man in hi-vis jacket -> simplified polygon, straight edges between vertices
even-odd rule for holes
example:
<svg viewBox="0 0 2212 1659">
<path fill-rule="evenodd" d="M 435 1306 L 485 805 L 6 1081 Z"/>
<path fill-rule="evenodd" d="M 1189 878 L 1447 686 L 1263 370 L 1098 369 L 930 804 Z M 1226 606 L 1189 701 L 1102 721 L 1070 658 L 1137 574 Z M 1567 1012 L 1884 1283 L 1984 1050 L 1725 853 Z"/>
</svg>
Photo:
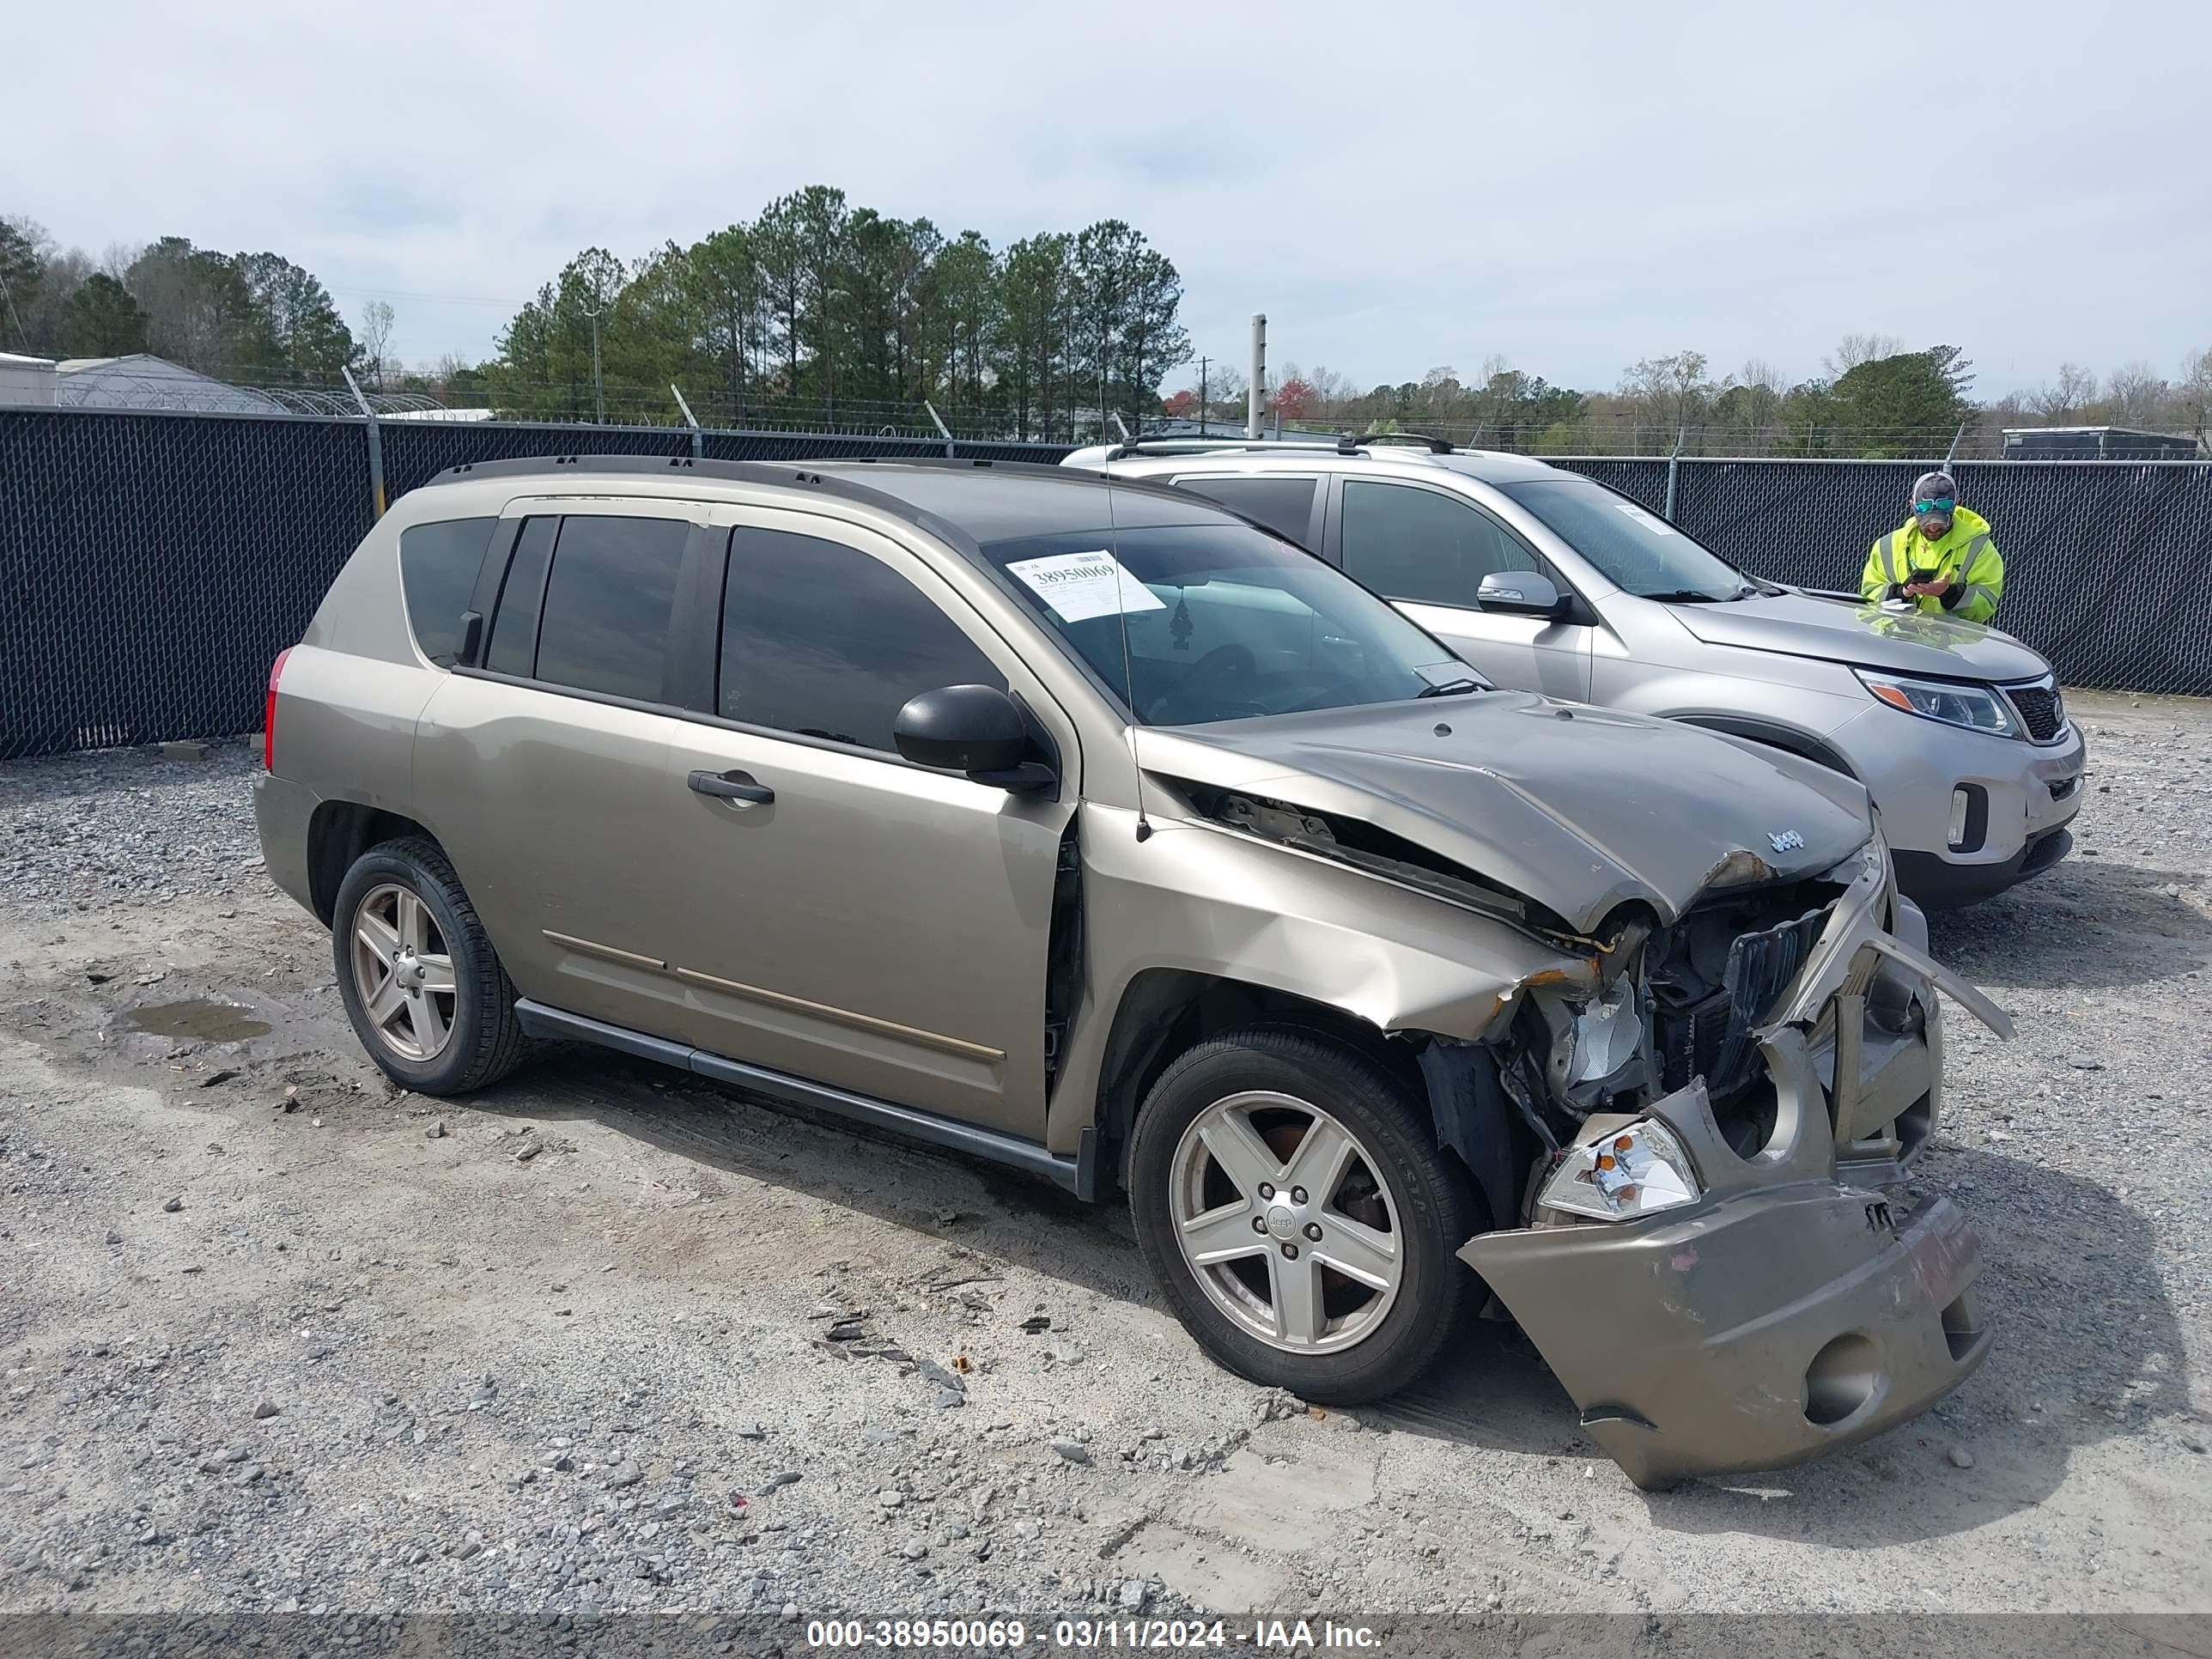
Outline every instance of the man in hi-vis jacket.
<svg viewBox="0 0 2212 1659">
<path fill-rule="evenodd" d="M 2005 571 L 1987 520 L 1957 505 L 1955 483 L 1947 472 L 1937 471 L 1921 475 L 1913 487 L 1912 519 L 1874 543 L 1863 574 L 1861 593 L 1870 603 L 1908 599 L 1920 612 L 1984 623 L 1992 621 L 2002 597 Z"/>
</svg>

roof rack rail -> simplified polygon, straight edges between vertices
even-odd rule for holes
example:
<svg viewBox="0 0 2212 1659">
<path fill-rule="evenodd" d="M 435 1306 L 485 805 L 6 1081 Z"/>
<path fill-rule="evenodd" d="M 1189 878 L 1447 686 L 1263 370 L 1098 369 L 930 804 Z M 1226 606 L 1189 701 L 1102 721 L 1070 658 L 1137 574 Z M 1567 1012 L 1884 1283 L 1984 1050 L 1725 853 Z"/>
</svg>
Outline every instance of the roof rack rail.
<svg viewBox="0 0 2212 1659">
<path fill-rule="evenodd" d="M 1151 454 L 1199 453 L 1230 450 L 1271 451 L 1304 449 L 1342 449 L 1350 440 L 1317 435 L 1295 439 L 1254 439 L 1231 434 L 1221 437 L 1133 438 L 1116 446 L 1109 459 Z"/>
<path fill-rule="evenodd" d="M 1447 440 L 1424 434 L 1407 432 L 1370 434 L 1355 441 L 1361 446 L 1388 443 L 1417 444 L 1425 447 L 1429 453 L 1435 454 L 1450 454 L 1455 453 L 1454 446 Z"/>
</svg>

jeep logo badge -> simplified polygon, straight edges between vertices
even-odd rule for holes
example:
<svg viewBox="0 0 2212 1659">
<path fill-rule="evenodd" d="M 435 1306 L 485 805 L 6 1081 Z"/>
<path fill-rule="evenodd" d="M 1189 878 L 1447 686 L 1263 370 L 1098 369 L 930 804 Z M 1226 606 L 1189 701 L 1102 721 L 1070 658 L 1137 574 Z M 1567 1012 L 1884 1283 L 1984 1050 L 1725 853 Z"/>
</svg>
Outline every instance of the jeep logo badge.
<svg viewBox="0 0 2212 1659">
<path fill-rule="evenodd" d="M 1795 830 L 1789 830 L 1782 832 L 1771 833 L 1768 838 L 1774 851 L 1778 854 L 1803 849 L 1807 843 L 1802 835 Z"/>
</svg>

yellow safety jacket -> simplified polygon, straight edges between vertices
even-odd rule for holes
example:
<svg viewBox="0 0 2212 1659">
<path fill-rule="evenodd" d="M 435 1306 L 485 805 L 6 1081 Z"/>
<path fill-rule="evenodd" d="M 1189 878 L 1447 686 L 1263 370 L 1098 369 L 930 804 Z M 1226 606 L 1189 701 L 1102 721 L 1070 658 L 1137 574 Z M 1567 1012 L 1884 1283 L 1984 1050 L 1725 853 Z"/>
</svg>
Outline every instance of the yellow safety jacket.
<svg viewBox="0 0 2212 1659">
<path fill-rule="evenodd" d="M 2002 594 L 2004 568 L 1987 520 L 1969 509 L 1956 507 L 1950 529 L 1939 541 L 1929 542 L 1913 520 L 1881 538 L 1872 545 L 1862 579 L 1861 594 L 1870 603 L 1903 596 L 1901 590 L 1905 584 L 1946 577 L 1951 585 L 1942 596 L 1917 595 L 1915 607 L 1923 614 L 1947 615 L 1966 621 L 1987 623 L 1993 618 Z"/>
</svg>

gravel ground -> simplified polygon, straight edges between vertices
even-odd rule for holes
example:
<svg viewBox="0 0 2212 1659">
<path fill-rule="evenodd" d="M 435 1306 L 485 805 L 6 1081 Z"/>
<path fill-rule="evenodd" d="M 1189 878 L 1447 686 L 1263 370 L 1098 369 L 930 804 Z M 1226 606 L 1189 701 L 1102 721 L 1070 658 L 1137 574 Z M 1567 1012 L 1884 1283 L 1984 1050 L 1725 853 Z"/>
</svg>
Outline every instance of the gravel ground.
<svg viewBox="0 0 2212 1659">
<path fill-rule="evenodd" d="M 2207 964 L 2212 954 L 2212 705 L 2081 696 L 2094 775 L 2074 860 L 2029 889 L 1935 924 L 1936 950 L 2015 1012 L 2022 1036 L 2005 1046 L 1960 1015 L 1948 1023 L 1949 1115 L 1915 1188 L 1955 1194 L 1982 1227 L 1996 1351 L 1976 1378 L 1931 1417 L 1811 1468 L 1643 1495 L 1580 1437 L 1567 1400 L 1517 1337 L 1493 1329 L 1445 1381 L 1383 1407 L 1327 1413 L 1228 1376 L 1200 1358 L 1151 1291 L 1125 1218 L 982 1165 L 893 1145 L 611 1055 L 559 1050 L 488 1096 L 450 1103 L 392 1093 L 361 1055 L 337 1005 L 327 938 L 261 876 L 239 750 L 191 763 L 121 753 L 0 768 L 0 1612 L 726 1609 L 775 1613 L 1234 1610 L 2203 1612 L 2212 1609 L 2212 1425 L 2196 1396 L 2207 1369 Z"/>
</svg>

